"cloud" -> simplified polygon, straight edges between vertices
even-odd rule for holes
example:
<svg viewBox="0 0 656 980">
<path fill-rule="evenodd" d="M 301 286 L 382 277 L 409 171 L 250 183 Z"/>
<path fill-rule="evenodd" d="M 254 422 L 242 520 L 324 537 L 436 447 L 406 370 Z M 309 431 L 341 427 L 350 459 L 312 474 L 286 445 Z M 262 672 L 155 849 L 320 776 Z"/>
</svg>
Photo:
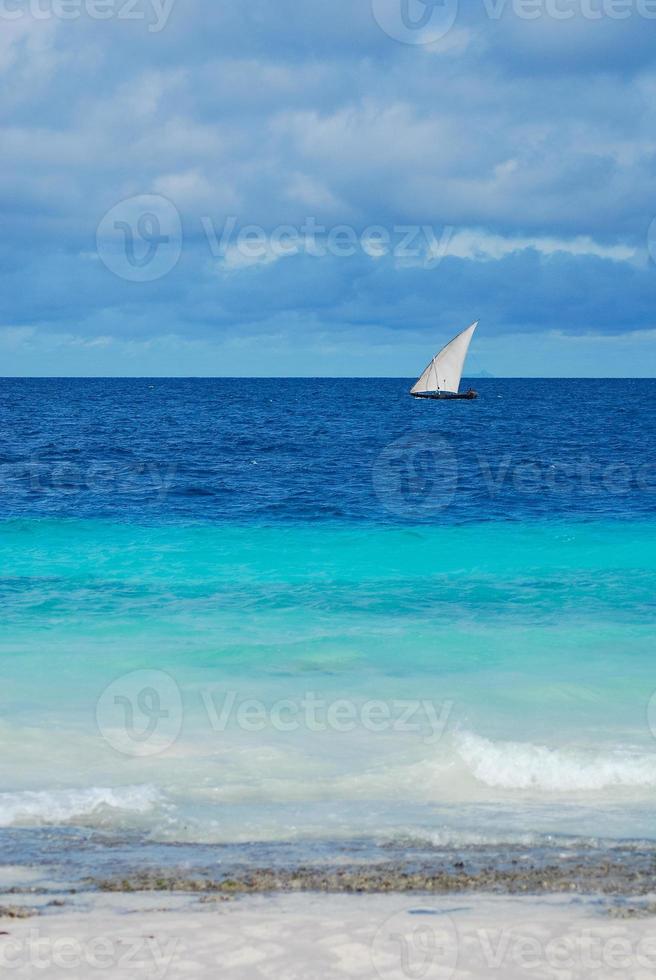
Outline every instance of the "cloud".
<svg viewBox="0 0 656 980">
<path fill-rule="evenodd" d="M 652 23 L 634 12 L 625 20 L 585 18 L 580 5 L 566 22 L 543 14 L 532 22 L 516 14 L 516 4 L 462 3 L 455 26 L 443 39 L 424 46 L 402 45 L 377 25 L 369 2 L 298 0 L 237 4 L 178 1 L 164 30 L 152 34 L 148 21 L 23 19 L 1 25 L 0 72 L 7 90 L 0 109 L 0 207 L 2 216 L 0 322 L 6 326 L 4 345 L 33 343 L 32 336 L 87 337 L 90 344 L 146 343 L 165 334 L 203 343 L 217 336 L 230 343 L 281 328 L 304 335 L 398 336 L 447 330 L 479 313 L 494 336 L 534 335 L 555 329 L 573 337 L 653 331 L 656 269 L 648 259 L 647 230 L 656 211 L 653 178 L 656 156 L 656 50 L 650 42 Z M 95 257 L 96 227 L 106 211 L 127 197 L 161 194 L 179 210 L 184 230 L 182 259 L 165 278 L 152 282 L 124 282 Z M 282 255 L 270 244 L 280 226 L 300 227 L 309 217 L 329 230 L 347 224 L 359 240 L 370 226 L 380 226 L 398 243 L 399 227 L 417 225 L 425 247 L 413 259 L 359 245 L 352 256 L 312 256 L 303 243 Z M 228 219 L 262 228 L 264 251 L 252 258 L 233 243 L 218 257 L 206 239 L 207 221 L 220 230 Z M 425 228 L 431 228 L 438 250 L 433 252 Z"/>
<path fill-rule="evenodd" d="M 507 255 L 528 250 L 532 250 L 546 256 L 562 253 L 573 257 L 580 256 L 593 256 L 618 262 L 627 262 L 637 258 L 637 249 L 623 244 L 607 245 L 595 241 L 589 236 L 581 236 L 571 239 L 544 237 L 527 237 L 494 235 L 482 230 L 463 229 L 455 231 L 448 241 L 446 253 L 459 258 L 477 260 L 498 260 Z"/>
</svg>

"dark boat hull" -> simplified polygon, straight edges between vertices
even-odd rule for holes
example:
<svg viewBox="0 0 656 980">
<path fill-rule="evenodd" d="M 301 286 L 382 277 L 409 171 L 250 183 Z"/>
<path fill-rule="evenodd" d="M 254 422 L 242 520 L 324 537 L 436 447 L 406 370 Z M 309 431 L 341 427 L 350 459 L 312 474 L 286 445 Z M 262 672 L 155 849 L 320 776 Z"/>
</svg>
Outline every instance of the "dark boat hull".
<svg viewBox="0 0 656 980">
<path fill-rule="evenodd" d="M 440 393 L 411 393 L 412 398 L 434 400 L 474 400 L 478 398 L 478 393 L 472 390 L 462 394 Z"/>
</svg>

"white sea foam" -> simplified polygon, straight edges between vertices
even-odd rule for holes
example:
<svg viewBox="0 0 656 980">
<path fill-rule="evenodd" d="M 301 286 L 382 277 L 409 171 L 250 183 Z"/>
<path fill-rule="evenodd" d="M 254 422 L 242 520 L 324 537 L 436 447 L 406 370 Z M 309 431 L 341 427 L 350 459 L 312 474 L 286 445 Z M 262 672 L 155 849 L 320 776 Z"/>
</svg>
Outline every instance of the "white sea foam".
<svg viewBox="0 0 656 980">
<path fill-rule="evenodd" d="M 511 805 L 525 797 L 551 808 L 554 802 L 580 804 L 582 795 L 594 806 L 631 799 L 637 805 L 650 798 L 656 785 L 656 753 L 607 748 L 599 751 L 488 739 L 470 731 L 460 731 L 434 747 L 394 739 L 372 764 L 368 752 L 340 757 L 341 766 L 330 765 L 316 753 L 306 757 L 296 747 L 244 746 L 237 740 L 190 768 L 187 755 L 167 759 L 166 771 L 139 765 L 136 785 L 113 788 L 95 784 L 85 788 L 26 790 L 0 793 L 0 827 L 63 825 L 142 829 L 157 839 L 214 842 L 281 839 L 292 836 L 339 836 L 360 830 L 377 836 L 404 825 L 410 837 L 413 827 L 424 825 L 435 845 L 480 843 L 506 839 L 508 831 L 519 835 L 517 842 L 530 845 L 533 832 L 571 832 L 571 822 L 559 829 L 550 813 L 530 826 L 505 819 L 491 827 L 482 812 L 466 829 L 453 820 L 429 815 L 421 807 Z M 618 829 L 614 821 L 612 833 L 645 834 L 641 821 L 636 832 L 630 823 Z M 360 808 L 366 808 L 369 818 L 363 822 Z"/>
<path fill-rule="evenodd" d="M 474 777 L 487 786 L 500 789 L 535 790 L 550 792 L 578 792 L 599 791 L 612 788 L 641 788 L 656 787 L 656 754 L 641 754 L 624 751 L 603 754 L 590 751 L 559 749 L 529 743 L 495 742 L 466 731 L 455 738 L 455 743 L 458 753 Z"/>
<path fill-rule="evenodd" d="M 149 814 L 162 799 L 156 787 L 146 785 L 113 789 L 98 787 L 62 790 L 25 791 L 6 793 L 0 793 L 0 827 L 53 825 L 75 822 L 83 822 L 109 814 L 116 816 Z"/>
<path fill-rule="evenodd" d="M 408 828 L 404 830 L 399 830 L 389 835 L 389 842 L 406 841 L 415 846 L 428 845 L 435 848 L 514 845 L 522 847 L 531 847 L 542 841 L 546 836 L 529 832 L 523 833 L 508 831 L 504 833 L 482 830 L 478 831 L 461 829 L 454 827 L 443 826 L 435 829 L 419 828 Z"/>
</svg>

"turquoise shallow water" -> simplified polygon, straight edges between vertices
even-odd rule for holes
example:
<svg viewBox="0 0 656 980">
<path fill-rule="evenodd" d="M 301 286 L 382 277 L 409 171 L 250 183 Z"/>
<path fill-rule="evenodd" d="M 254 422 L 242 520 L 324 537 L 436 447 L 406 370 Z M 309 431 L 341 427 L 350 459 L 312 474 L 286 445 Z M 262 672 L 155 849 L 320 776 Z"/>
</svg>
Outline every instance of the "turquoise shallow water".
<svg viewBox="0 0 656 980">
<path fill-rule="evenodd" d="M 156 840 L 220 842 L 368 835 L 421 835 L 435 841 L 525 839 L 537 833 L 580 833 L 596 837 L 651 836 L 649 806 L 656 784 L 656 712 L 648 708 L 655 687 L 652 623 L 656 577 L 652 523 L 542 522 L 451 527 L 163 525 L 147 527 L 94 521 L 20 519 L 0 527 L 0 574 L 5 624 L 0 649 L 4 665 L 0 818 L 5 827 L 67 824 L 140 831 Z"/>
</svg>

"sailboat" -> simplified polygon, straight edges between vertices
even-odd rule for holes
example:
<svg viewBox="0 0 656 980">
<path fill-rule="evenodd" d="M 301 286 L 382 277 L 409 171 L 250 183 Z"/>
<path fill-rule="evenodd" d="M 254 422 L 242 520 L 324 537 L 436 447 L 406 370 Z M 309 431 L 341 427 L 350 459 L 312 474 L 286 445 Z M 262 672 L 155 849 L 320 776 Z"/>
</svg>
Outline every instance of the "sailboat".
<svg viewBox="0 0 656 980">
<path fill-rule="evenodd" d="M 443 400 L 475 400 L 479 395 L 471 389 L 465 393 L 459 393 L 465 362 L 474 333 L 480 321 L 476 321 L 452 340 L 435 356 L 409 393 L 416 398 Z"/>
</svg>

